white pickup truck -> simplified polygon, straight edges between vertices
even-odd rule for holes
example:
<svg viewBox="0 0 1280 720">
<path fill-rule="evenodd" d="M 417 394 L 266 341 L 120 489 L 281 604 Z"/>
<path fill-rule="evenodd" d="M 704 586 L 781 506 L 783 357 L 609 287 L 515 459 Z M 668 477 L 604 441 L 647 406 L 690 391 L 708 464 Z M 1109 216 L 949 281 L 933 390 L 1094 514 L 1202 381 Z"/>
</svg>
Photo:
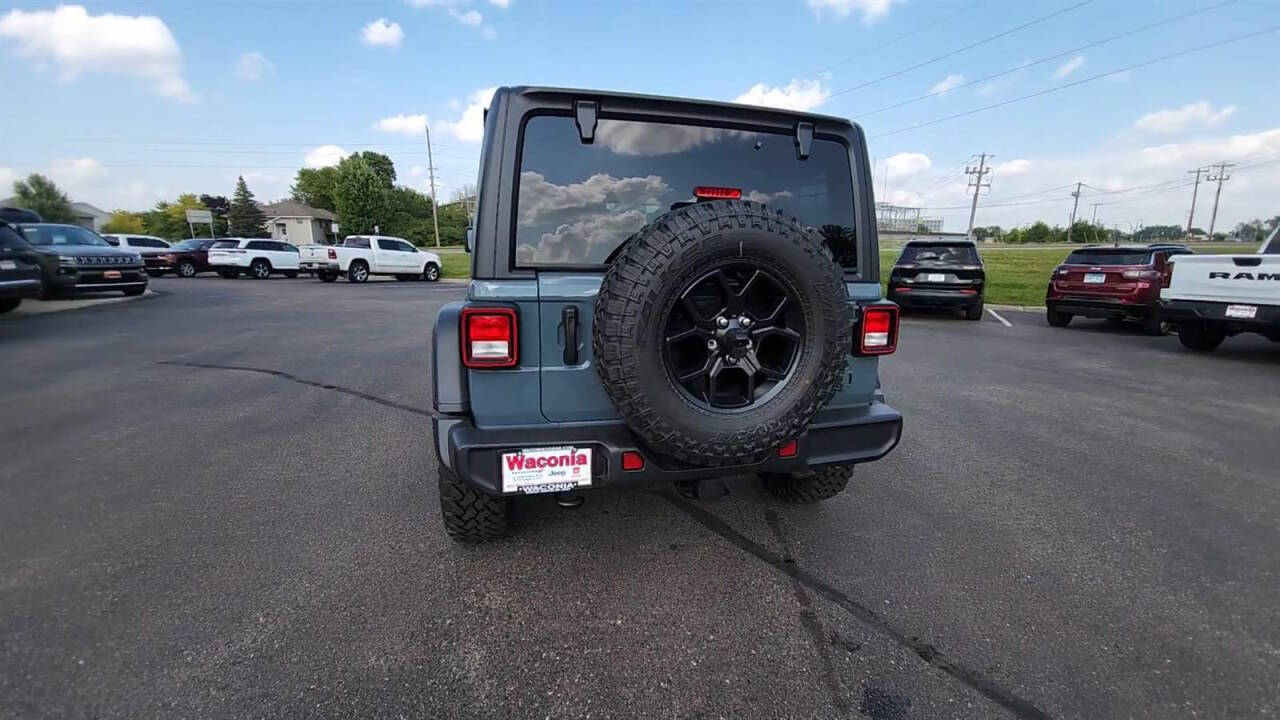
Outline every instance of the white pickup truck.
<svg viewBox="0 0 1280 720">
<path fill-rule="evenodd" d="M 1180 255 L 1170 259 L 1173 267 L 1168 286 L 1161 290 L 1161 316 L 1177 326 L 1180 341 L 1186 348 L 1208 352 L 1218 347 L 1226 337 L 1244 333 L 1257 333 L 1273 341 L 1280 341 L 1280 240 L 1274 230 L 1257 254 L 1244 255 L 1214 255 L 1210 254 Z"/>
<path fill-rule="evenodd" d="M 300 248 L 299 268 L 305 272 L 313 272 L 322 282 L 334 282 L 342 274 L 352 283 L 363 283 L 372 275 L 389 275 L 403 281 L 421 278 L 428 281 L 437 281 L 441 274 L 441 260 L 436 254 L 419 250 L 404 239 L 386 236 L 351 235 L 339 246 L 305 245 Z"/>
</svg>

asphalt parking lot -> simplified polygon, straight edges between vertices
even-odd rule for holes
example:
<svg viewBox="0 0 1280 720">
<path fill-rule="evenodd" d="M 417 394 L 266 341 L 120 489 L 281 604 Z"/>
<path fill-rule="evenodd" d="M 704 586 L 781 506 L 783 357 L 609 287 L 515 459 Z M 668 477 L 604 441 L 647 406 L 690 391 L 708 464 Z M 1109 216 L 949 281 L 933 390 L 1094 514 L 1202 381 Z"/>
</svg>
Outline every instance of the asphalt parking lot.
<svg viewBox="0 0 1280 720">
<path fill-rule="evenodd" d="M 887 396 L 907 417 L 903 444 L 887 459 L 860 469 L 849 491 L 824 505 L 796 509 L 769 501 L 751 478 L 738 479 L 726 501 L 691 504 L 668 492 L 599 492 L 574 511 L 541 497 L 523 504 L 512 539 L 475 548 L 451 544 L 440 526 L 430 439 L 429 333 L 437 306 L 464 294 L 460 284 L 221 280 L 154 280 L 157 296 L 144 301 L 0 321 L 0 458 L 0 714 L 15 717 L 640 717 L 1097 718 L 1268 717 L 1280 712 L 1280 345 L 1244 335 L 1209 356 L 1184 351 L 1176 341 L 1086 322 L 1052 330 L 1034 313 L 1000 312 L 1013 326 L 924 315 L 905 319 L 900 350 L 880 365 Z"/>
</svg>

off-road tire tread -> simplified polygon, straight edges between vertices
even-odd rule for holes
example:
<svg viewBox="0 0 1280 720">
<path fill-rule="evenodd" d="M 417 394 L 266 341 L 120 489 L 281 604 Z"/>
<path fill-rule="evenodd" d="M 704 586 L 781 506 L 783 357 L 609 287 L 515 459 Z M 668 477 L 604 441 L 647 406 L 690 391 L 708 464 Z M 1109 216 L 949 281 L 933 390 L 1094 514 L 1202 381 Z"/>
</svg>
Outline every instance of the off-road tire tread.
<svg viewBox="0 0 1280 720">
<path fill-rule="evenodd" d="M 845 358 L 852 344 L 853 312 L 848 303 L 842 271 L 823 242 L 795 218 L 752 201 L 728 200 L 694 204 L 666 214 L 640 230 L 629 240 L 611 264 L 602 284 L 593 313 L 593 347 L 597 372 L 610 399 L 633 431 L 656 449 L 686 462 L 715 465 L 743 464 L 754 461 L 800 435 L 817 413 L 842 386 Z M 815 273 L 807 280 L 818 285 L 818 315 L 838 318 L 839 331 L 827 334 L 825 346 L 814 350 L 822 369 L 790 413 L 748 430 L 714 433 L 710 441 L 684 436 L 644 400 L 649 389 L 640 386 L 635 367 L 635 327 L 642 314 L 654 311 L 645 299 L 649 287 L 671 268 L 699 263 L 705 241 L 721 233 L 737 230 L 757 230 L 771 233 L 781 241 L 793 242 L 811 256 Z"/>
<path fill-rule="evenodd" d="M 440 465 L 438 469 L 440 506 L 446 532 L 454 540 L 465 543 L 478 543 L 503 537 L 508 531 L 511 501 L 507 498 L 487 495 L 466 484 L 445 466 Z"/>
<path fill-rule="evenodd" d="M 855 467 L 850 464 L 832 464 L 828 465 L 815 466 L 811 475 L 797 475 L 765 473 L 761 475 L 766 491 L 781 502 L 792 504 L 810 504 L 829 499 L 841 493 L 847 487 Z"/>
</svg>

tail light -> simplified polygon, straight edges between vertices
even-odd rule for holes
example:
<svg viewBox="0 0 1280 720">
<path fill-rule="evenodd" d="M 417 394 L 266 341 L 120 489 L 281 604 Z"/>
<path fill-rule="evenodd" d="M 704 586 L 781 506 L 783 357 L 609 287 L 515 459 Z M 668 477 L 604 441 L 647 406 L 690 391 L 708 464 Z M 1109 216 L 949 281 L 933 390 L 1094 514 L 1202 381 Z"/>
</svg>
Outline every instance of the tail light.
<svg viewBox="0 0 1280 720">
<path fill-rule="evenodd" d="M 1060 267 L 1056 269 L 1055 274 L 1060 277 L 1064 277 L 1069 275 L 1069 269 L 1065 267 Z"/>
<path fill-rule="evenodd" d="M 896 350 L 899 324 L 899 310 L 895 304 L 867 306 L 863 311 L 859 340 L 858 355 L 866 356 L 891 354 Z"/>
<path fill-rule="evenodd" d="M 1172 267 L 1167 265 L 1161 273 L 1161 281 L 1160 288 L 1169 288 L 1171 284 Z"/>
<path fill-rule="evenodd" d="M 1122 276 L 1129 279 L 1144 280 L 1155 280 L 1159 278 L 1161 273 L 1155 270 L 1123 270 Z"/>
<path fill-rule="evenodd" d="M 336 260 L 338 257 L 335 248 L 328 248 L 327 251 L 328 259 L 332 260 Z"/>
<path fill-rule="evenodd" d="M 462 353 L 464 367 L 477 369 L 514 367 L 517 363 L 518 316 L 514 309 L 497 307 L 472 307 L 463 309 L 460 316 Z"/>
</svg>

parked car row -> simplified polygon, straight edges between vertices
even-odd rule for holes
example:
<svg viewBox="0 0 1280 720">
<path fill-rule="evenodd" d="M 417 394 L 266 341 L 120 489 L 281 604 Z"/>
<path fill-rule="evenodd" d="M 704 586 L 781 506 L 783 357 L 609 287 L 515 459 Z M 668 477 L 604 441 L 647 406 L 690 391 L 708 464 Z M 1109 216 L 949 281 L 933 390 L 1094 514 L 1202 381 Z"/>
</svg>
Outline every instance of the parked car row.
<svg viewBox="0 0 1280 720">
<path fill-rule="evenodd" d="M 189 278 L 204 272 L 214 272 L 227 279 L 244 275 L 263 280 L 277 273 L 293 279 L 301 272 L 312 273 L 325 282 L 333 282 L 342 276 L 355 283 L 365 282 L 373 275 L 395 276 L 398 280 L 438 280 L 441 275 L 441 260 L 436 254 L 420 250 L 404 239 L 390 236 L 348 236 L 340 246 L 308 245 L 300 247 L 278 240 L 254 238 L 219 238 L 186 240 L 172 246 L 161 238 L 132 235 L 106 235 L 106 239 L 113 245 L 137 251 L 143 258 L 149 275 L 156 278 L 172 271 L 180 277 Z"/>
<path fill-rule="evenodd" d="M 1083 248 L 1072 252 L 1054 272 L 1046 294 L 1046 320 L 1051 326 L 1066 327 L 1075 316 L 1102 318 L 1115 322 L 1137 321 L 1148 335 L 1160 336 L 1176 326 L 1180 342 L 1190 350 L 1209 351 L 1218 347 L 1227 337 L 1243 333 L 1255 333 L 1280 342 L 1280 246 L 1274 233 L 1256 254 L 1237 255 L 1195 254 L 1188 246 L 1169 244 Z"/>
<path fill-rule="evenodd" d="M 1046 291 L 1046 321 L 1053 327 L 1065 327 L 1076 317 L 1105 319 L 1116 324 L 1135 323 L 1148 335 L 1163 336 L 1176 327 L 1181 344 L 1194 350 L 1213 350 L 1229 336 L 1251 332 L 1280 342 L 1280 239 L 1275 231 L 1255 255 L 1196 255 L 1189 246 L 1177 244 L 1090 246 L 1074 250 L 1052 271 Z M 970 240 L 908 241 L 890 271 L 886 296 L 904 309 L 925 308 L 958 310 L 969 320 L 981 320 L 984 308 L 985 270 L 976 245 Z"/>
</svg>

